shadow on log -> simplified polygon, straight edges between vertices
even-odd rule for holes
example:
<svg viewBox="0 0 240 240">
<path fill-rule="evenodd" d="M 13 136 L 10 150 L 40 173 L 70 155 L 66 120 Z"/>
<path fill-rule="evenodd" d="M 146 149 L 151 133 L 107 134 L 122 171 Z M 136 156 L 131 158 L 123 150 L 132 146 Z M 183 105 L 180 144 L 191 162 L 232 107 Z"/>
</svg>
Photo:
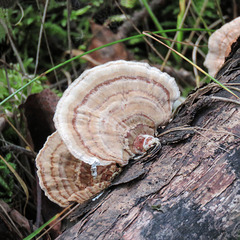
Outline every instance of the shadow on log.
<svg viewBox="0 0 240 240">
<path fill-rule="evenodd" d="M 58 240 L 79 239 L 112 239 L 133 239 L 137 240 L 148 239 L 154 240 L 179 239 L 239 239 L 240 235 L 240 124 L 240 111 L 239 104 L 235 103 L 236 98 L 215 84 L 209 84 L 191 94 L 174 119 L 160 135 L 160 139 L 163 144 L 162 149 L 156 158 L 150 161 L 131 163 L 132 167 L 127 167 L 120 178 L 110 187 L 100 199 L 87 205 L 88 209 L 77 213 L 79 218 L 77 223 L 57 238 Z M 230 87 L 239 96 L 237 89 L 240 83 L 240 51 L 237 51 L 219 72 L 218 79 Z M 128 175 L 132 177 L 125 181 Z M 233 102 L 228 101 L 234 98 Z"/>
</svg>

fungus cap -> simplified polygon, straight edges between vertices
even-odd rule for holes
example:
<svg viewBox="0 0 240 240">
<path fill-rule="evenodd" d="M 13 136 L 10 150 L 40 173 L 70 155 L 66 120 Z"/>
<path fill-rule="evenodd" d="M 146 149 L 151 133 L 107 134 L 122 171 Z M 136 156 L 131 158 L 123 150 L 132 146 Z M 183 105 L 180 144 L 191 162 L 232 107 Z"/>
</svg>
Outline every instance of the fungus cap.
<svg viewBox="0 0 240 240">
<path fill-rule="evenodd" d="M 171 117 L 173 102 L 179 98 L 180 93 L 177 85 L 174 79 L 167 74 L 145 63 L 118 60 L 98 66 L 86 71 L 69 86 L 58 103 L 54 119 L 57 130 L 68 149 L 74 157 L 92 165 L 92 164 L 107 165 L 113 163 L 117 163 L 121 165 L 126 165 L 129 159 L 135 155 L 134 140 L 140 135 L 147 135 L 154 136 L 156 128 L 167 123 Z"/>
<path fill-rule="evenodd" d="M 214 32 L 210 37 L 208 43 L 208 53 L 205 60 L 204 65 L 204 66 L 208 68 L 208 71 L 210 75 L 215 76 L 218 71 L 221 67 L 230 53 L 231 51 L 231 47 L 234 42 L 236 42 L 240 35 L 240 17 L 239 17 L 237 18 L 236 18 L 230 22 L 225 24 L 219 29 Z"/>
<path fill-rule="evenodd" d="M 108 186 L 110 185 L 111 181 L 120 170 L 115 163 L 107 166 L 97 166 L 97 176 L 94 178 L 91 173 L 91 165 L 79 160 L 72 156 L 63 142 L 57 132 L 55 132 L 50 136 L 37 156 L 36 160 L 37 172 L 39 179 L 39 183 L 45 194 L 50 200 L 65 208 L 70 202 L 75 202 L 82 203 L 96 195 Z"/>
</svg>

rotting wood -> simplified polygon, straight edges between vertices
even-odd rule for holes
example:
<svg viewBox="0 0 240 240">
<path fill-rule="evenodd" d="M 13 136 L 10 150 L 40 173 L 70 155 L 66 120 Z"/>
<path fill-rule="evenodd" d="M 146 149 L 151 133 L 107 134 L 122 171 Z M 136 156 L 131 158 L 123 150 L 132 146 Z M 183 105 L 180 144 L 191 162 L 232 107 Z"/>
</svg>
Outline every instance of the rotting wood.
<svg viewBox="0 0 240 240">
<path fill-rule="evenodd" d="M 130 181 L 112 186 L 103 197 L 96 201 L 95 206 L 91 204 L 91 210 L 83 215 L 79 214 L 79 221 L 71 228 L 66 231 L 57 240 L 80 239 L 139 239 L 158 239 L 239 239 L 240 233 L 240 120 L 240 109 L 238 104 L 222 101 L 214 101 L 211 97 L 235 98 L 227 92 L 218 88 L 210 88 L 206 91 L 201 89 L 190 95 L 186 103 L 166 129 L 182 126 L 194 127 L 194 133 L 188 133 L 187 137 L 182 138 L 181 131 L 176 131 L 174 143 L 166 142 L 157 158 L 149 162 L 137 163 L 142 174 L 136 178 L 132 177 Z M 229 61 L 218 74 L 220 82 L 240 83 L 240 70 L 236 70 L 240 63 L 240 51 L 233 56 L 234 62 Z M 167 139 L 167 134 L 162 136 L 162 140 Z M 125 170 L 131 172 L 131 166 Z M 174 134 L 170 130 L 169 134 Z"/>
</svg>

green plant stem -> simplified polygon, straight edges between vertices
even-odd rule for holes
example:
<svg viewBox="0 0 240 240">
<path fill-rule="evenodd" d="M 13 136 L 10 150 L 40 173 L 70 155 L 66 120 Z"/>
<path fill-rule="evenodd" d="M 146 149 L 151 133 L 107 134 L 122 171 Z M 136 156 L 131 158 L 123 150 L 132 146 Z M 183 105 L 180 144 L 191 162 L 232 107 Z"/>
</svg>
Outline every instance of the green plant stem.
<svg viewBox="0 0 240 240">
<path fill-rule="evenodd" d="M 47 226 L 51 223 L 59 218 L 61 218 L 60 219 L 50 226 L 49 226 L 48 230 L 37 238 L 36 240 L 42 239 L 42 236 L 48 231 L 52 228 L 59 222 L 77 208 L 79 207 L 79 204 L 75 205 L 75 207 L 74 207 L 69 211 L 67 211 L 71 208 L 72 204 L 70 204 L 59 213 L 54 216 L 40 227 L 37 229 L 32 233 L 22 240 L 29 240 L 33 239 L 37 235 Z M 68 212 L 65 214 L 63 213 Z"/>
<path fill-rule="evenodd" d="M 177 28 L 181 28 L 183 24 L 185 11 L 186 9 L 185 4 L 186 6 L 186 0 L 179 0 L 179 13 L 177 17 Z M 181 42 L 183 38 L 183 32 L 179 32 L 177 35 L 176 41 Z M 181 50 L 181 44 L 179 43 L 176 44 L 178 52 L 182 51 Z"/>
<path fill-rule="evenodd" d="M 22 240 L 30 240 L 32 239 L 38 234 L 49 224 L 53 221 L 58 218 L 59 214 L 56 214 L 55 216 L 50 219 L 50 220 L 45 223 L 40 227 L 32 233 Z"/>
<path fill-rule="evenodd" d="M 171 53 L 173 53 L 171 54 L 179 57 L 175 58 L 179 64 L 182 59 L 182 57 L 181 59 L 178 55 L 177 56 L 175 52 L 171 51 L 171 49 L 169 49 L 167 53 L 163 62 L 160 70 L 162 71 L 164 68 L 169 58 Z M 187 7 L 186 9 L 184 8 L 183 16 L 181 17 L 181 21 L 177 27 L 179 29 L 181 29 L 185 20 L 185 19 L 190 7 L 191 1 L 189 1 L 187 5 Z M 173 48 L 176 40 L 177 40 L 177 44 L 181 46 L 182 37 L 181 39 L 180 37 L 180 42 L 178 38 L 179 35 L 183 36 L 183 31 L 177 31 L 175 35 L 173 41 L 170 46 L 172 48 Z M 181 50 L 181 47 L 180 48 Z"/>
<path fill-rule="evenodd" d="M 203 11 L 202 13 L 202 11 L 199 13 L 195 4 L 193 0 L 192 3 L 192 5 L 195 11 L 198 15 L 198 16 L 202 22 L 204 26 L 206 29 L 207 31 L 208 29 L 208 27 L 205 21 L 202 16 Z M 203 4 L 204 8 L 202 9 L 205 9 L 205 7 L 207 4 L 208 0 L 205 0 L 204 2 L 204 6 Z"/>
<path fill-rule="evenodd" d="M 135 35 L 130 37 L 118 40 L 90 50 L 80 55 L 74 57 L 62 63 L 61 63 L 54 67 L 48 70 L 31 80 L 26 84 L 17 90 L 2 101 L 0 102 L 0 106 L 2 105 L 18 93 L 37 80 L 38 80 L 43 76 L 44 76 L 53 71 L 73 61 L 78 59 L 85 55 L 101 49 L 105 47 L 111 46 L 118 43 L 127 41 L 136 38 L 143 37 L 146 35 L 142 34 L 138 34 L 140 35 Z M 170 32 L 183 31 L 206 31 L 206 29 L 192 28 L 187 28 L 183 29 L 172 29 L 161 31 L 156 31 L 152 33 L 158 34 L 156 33 L 161 33 L 165 32 L 166 33 Z M 212 30 L 207 30 L 210 31 L 214 31 Z"/>
<path fill-rule="evenodd" d="M 164 38 L 168 38 L 167 34 L 164 31 L 160 23 L 153 12 L 152 12 L 151 8 L 147 2 L 147 0 L 142 0 L 142 2 L 144 5 L 144 6 L 148 12 L 150 17 L 151 17 L 152 20 L 159 31 L 162 31 L 162 34 Z M 179 62 L 179 59 L 178 54 L 177 56 L 174 52 L 173 55 L 173 56 L 176 61 Z M 167 40 L 166 41 L 167 45 L 170 46 L 171 44 L 171 42 Z"/>
<path fill-rule="evenodd" d="M 152 11 L 151 8 L 147 2 L 147 0 L 142 0 L 142 2 L 144 5 L 144 6 L 149 14 L 149 15 L 157 28 L 159 31 L 163 31 L 163 29 L 161 25 L 156 17 Z M 165 32 L 162 32 L 162 35 L 166 38 L 168 38 Z M 169 44 L 167 45 L 170 45 L 170 42 L 169 41 L 165 41 Z"/>
<path fill-rule="evenodd" d="M 225 19 L 224 21 L 223 15 L 219 1 L 220 0 L 215 0 L 216 8 L 217 6 L 217 11 L 219 16 L 222 21 L 223 24 L 225 24 Z"/>
</svg>

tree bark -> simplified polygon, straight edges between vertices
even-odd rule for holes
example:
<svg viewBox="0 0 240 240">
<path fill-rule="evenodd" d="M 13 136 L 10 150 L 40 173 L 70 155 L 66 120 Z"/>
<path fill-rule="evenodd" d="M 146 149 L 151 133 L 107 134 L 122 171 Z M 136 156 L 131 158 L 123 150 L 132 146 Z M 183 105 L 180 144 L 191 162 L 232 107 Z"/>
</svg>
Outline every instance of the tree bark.
<svg viewBox="0 0 240 240">
<path fill-rule="evenodd" d="M 149 161 L 132 162 L 100 199 L 89 205 L 90 210 L 81 214 L 78 222 L 56 239 L 58 240 L 77 239 L 112 239 L 156 240 L 177 239 L 239 239 L 240 235 L 240 133 L 240 113 L 239 104 L 235 103 L 235 97 L 215 84 L 210 84 L 199 89 L 190 95 L 173 120 L 163 131 L 160 137 L 163 146 L 157 157 Z M 232 59 L 227 62 L 219 72 L 218 79 L 223 83 L 232 83 L 235 88 L 239 87 L 240 79 L 240 51 L 236 51 Z M 236 94 L 240 95 L 238 91 L 232 90 Z M 228 99 L 234 101 L 229 103 Z"/>
</svg>

